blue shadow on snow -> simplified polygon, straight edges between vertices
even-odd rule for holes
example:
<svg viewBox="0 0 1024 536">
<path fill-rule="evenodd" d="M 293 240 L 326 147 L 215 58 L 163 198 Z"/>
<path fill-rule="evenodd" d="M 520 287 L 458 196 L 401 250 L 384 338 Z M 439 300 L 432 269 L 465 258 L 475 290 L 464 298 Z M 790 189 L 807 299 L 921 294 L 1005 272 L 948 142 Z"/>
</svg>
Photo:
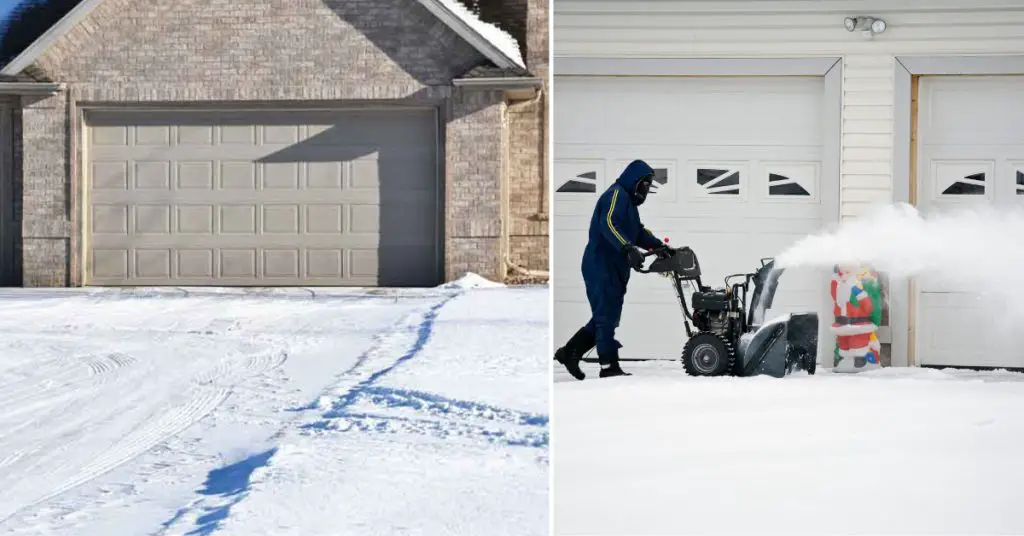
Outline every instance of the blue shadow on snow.
<svg viewBox="0 0 1024 536">
<path fill-rule="evenodd" d="M 253 455 L 227 466 L 212 470 L 208 474 L 204 488 L 197 492 L 201 495 L 227 497 L 234 497 L 231 501 L 224 505 L 210 509 L 196 520 L 196 528 L 187 535 L 207 536 L 213 533 L 219 526 L 221 521 L 227 518 L 232 507 L 244 498 L 244 494 L 249 490 L 251 476 L 256 469 L 267 465 L 277 451 L 276 447 Z M 162 524 L 165 529 L 169 527 L 186 513 L 188 509 L 181 509 L 168 521 Z"/>
<path fill-rule="evenodd" d="M 417 339 L 411 347 L 391 365 L 375 372 L 354 387 L 344 396 L 334 403 L 332 412 L 337 412 L 349 406 L 369 387 L 401 365 L 418 355 L 427 344 L 432 336 L 433 328 L 441 308 L 455 297 L 452 296 L 432 306 L 424 316 L 423 320 L 416 329 Z"/>
<path fill-rule="evenodd" d="M 348 409 L 361 398 L 369 398 L 374 404 L 392 408 L 403 407 L 428 413 L 481 418 L 530 427 L 547 427 L 548 416 L 520 412 L 470 401 L 458 400 L 424 392 L 375 386 L 379 380 L 419 354 L 430 340 L 441 309 L 456 296 L 452 296 L 429 308 L 422 321 L 416 328 L 417 338 L 410 348 L 391 365 L 373 373 L 336 400 L 320 421 L 303 425 L 301 429 L 327 430 L 331 420 L 341 418 L 354 418 L 358 421 L 363 420 L 359 416 L 350 414 Z M 480 428 L 477 433 L 491 441 L 514 446 L 546 447 L 548 442 L 547 432 L 539 435 L 530 433 L 524 438 L 509 437 L 506 432 Z M 388 425 L 384 422 L 378 422 L 373 427 L 383 432 Z M 406 420 L 394 417 L 384 417 L 389 421 L 401 421 Z M 312 401 L 306 408 L 313 409 L 318 406 Z M 365 359 L 364 355 L 356 366 L 360 366 Z"/>
</svg>

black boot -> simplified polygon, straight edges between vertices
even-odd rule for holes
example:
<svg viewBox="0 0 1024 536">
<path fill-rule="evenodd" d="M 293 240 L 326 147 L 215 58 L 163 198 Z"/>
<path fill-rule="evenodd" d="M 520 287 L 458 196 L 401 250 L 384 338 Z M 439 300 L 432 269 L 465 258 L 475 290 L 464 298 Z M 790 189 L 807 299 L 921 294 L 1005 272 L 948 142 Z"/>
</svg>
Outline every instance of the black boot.
<svg viewBox="0 0 1024 536">
<path fill-rule="evenodd" d="M 595 342 L 593 336 L 581 328 L 570 339 L 565 346 L 555 351 L 555 360 L 562 364 L 571 375 L 577 380 L 581 380 L 585 379 L 585 375 L 580 367 L 580 362 L 582 358 L 589 350 L 593 348 Z"/>
<path fill-rule="evenodd" d="M 629 376 L 633 375 L 622 370 L 619 364 L 619 359 L 618 354 L 616 351 L 613 355 L 606 357 L 602 356 L 599 358 L 601 367 L 599 377 L 603 378 L 619 376 Z"/>
</svg>

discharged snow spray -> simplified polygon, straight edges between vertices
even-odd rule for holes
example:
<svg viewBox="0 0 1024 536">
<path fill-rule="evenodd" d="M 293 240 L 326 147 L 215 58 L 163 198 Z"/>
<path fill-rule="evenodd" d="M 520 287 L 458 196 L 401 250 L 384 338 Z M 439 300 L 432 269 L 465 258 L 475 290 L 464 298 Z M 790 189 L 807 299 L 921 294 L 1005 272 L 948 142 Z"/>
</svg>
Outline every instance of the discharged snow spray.
<svg viewBox="0 0 1024 536">
<path fill-rule="evenodd" d="M 980 206 L 947 211 L 941 214 L 922 216 L 911 205 L 897 204 L 882 207 L 865 216 L 843 224 L 830 231 L 806 237 L 776 257 L 776 268 L 783 269 L 806 267 L 831 269 L 834 265 L 868 265 L 894 279 L 921 276 L 931 284 L 979 295 L 978 306 L 991 315 L 993 322 L 1020 329 L 1024 316 L 1024 208 L 1017 209 Z"/>
</svg>

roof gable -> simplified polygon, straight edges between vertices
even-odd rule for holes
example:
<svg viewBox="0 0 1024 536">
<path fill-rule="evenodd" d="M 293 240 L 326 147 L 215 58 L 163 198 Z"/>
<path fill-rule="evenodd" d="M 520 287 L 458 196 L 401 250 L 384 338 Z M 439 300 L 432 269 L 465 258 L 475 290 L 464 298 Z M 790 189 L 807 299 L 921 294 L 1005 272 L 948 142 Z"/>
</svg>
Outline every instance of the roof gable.
<svg viewBox="0 0 1024 536">
<path fill-rule="evenodd" d="M 416 0 L 482 55 L 499 67 L 507 69 L 526 69 L 517 45 L 512 37 L 502 30 L 492 25 L 482 22 L 457 0 Z M 50 47 L 74 28 L 99 6 L 105 0 L 82 0 L 79 4 L 39 37 L 1 70 L 0 75 L 17 75 L 40 59 Z"/>
</svg>

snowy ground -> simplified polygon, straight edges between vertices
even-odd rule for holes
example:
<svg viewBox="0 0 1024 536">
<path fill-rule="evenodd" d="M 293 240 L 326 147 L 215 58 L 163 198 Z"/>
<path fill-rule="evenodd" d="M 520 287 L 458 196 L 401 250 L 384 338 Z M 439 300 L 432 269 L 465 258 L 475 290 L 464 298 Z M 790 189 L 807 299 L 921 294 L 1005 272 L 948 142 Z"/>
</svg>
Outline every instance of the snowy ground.
<svg viewBox="0 0 1024 536">
<path fill-rule="evenodd" d="M 584 365 L 589 378 L 579 383 L 557 368 L 553 412 L 554 523 L 557 534 L 967 534 L 1024 533 L 1024 518 L 1019 512 L 1024 493 L 1024 375 L 1006 372 L 967 372 L 920 369 L 887 369 L 859 375 L 825 374 L 770 378 L 689 378 L 677 363 L 624 363 L 622 368 L 637 375 L 627 378 L 597 379 L 597 365 Z"/>
<path fill-rule="evenodd" d="M 301 291 L 248 297 L 229 292 L 186 296 L 172 291 L 138 297 L 114 292 L 10 291 L 0 297 L 0 534 L 191 535 L 447 534 L 540 535 L 548 530 L 548 404 L 549 400 L 548 295 L 546 288 L 467 288 L 451 287 L 395 294 L 342 292 L 314 297 Z"/>
</svg>

